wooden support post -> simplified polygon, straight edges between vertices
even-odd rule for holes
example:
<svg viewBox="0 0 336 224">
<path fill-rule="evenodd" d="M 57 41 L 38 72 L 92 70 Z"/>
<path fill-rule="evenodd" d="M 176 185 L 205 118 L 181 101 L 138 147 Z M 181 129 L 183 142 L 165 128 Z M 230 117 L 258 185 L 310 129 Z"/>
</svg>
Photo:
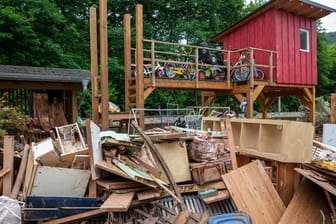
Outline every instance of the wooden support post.
<svg viewBox="0 0 336 224">
<path fill-rule="evenodd" d="M 72 123 L 76 123 L 77 122 L 78 112 L 78 108 L 77 104 L 78 106 L 77 99 L 77 89 L 76 91 L 75 89 L 71 91 L 72 95 L 72 101 L 71 99 L 72 105 Z"/>
<path fill-rule="evenodd" d="M 3 179 L 3 195 L 8 196 L 10 196 L 12 189 L 13 184 L 14 168 L 14 136 L 4 136 L 4 145 L 3 164 L 3 168 L 4 170 L 8 169 L 10 170 L 9 173 L 6 174 Z"/>
<path fill-rule="evenodd" d="M 311 123 L 312 121 L 313 126 L 314 125 L 316 121 L 315 118 L 316 107 L 315 100 L 316 102 L 315 97 L 315 87 L 313 87 L 312 90 L 312 98 L 311 103 L 310 114 L 309 119 Z"/>
<path fill-rule="evenodd" d="M 131 78 L 131 19 L 130 14 L 125 14 L 124 17 L 124 65 L 125 85 L 125 111 L 127 112 L 131 109 L 130 106 L 130 101 L 129 97 L 130 93 L 129 94 L 130 84 L 129 82 Z"/>
<path fill-rule="evenodd" d="M 253 95 L 253 89 L 250 89 L 247 93 L 247 118 L 253 118 L 253 106 L 254 102 Z"/>
<path fill-rule="evenodd" d="M 229 117 L 226 117 L 225 120 L 225 124 L 223 119 L 221 122 L 221 130 L 224 134 L 226 131 L 227 137 L 228 135 L 228 140 L 230 152 L 230 155 L 232 164 L 232 168 L 233 170 L 238 168 L 237 166 L 237 162 L 235 146 L 233 140 L 233 136 L 231 122 Z"/>
<path fill-rule="evenodd" d="M 273 52 L 268 53 L 270 54 L 269 57 L 269 76 L 270 74 L 269 80 L 269 84 L 273 85 Z"/>
<path fill-rule="evenodd" d="M 141 4 L 137 4 L 136 7 L 136 70 L 137 74 L 136 79 L 136 107 L 139 109 L 143 109 L 144 107 L 144 77 L 143 72 L 144 74 L 143 61 L 143 7 Z M 145 111 L 141 110 L 139 112 L 139 126 L 144 129 L 144 112 Z"/>
<path fill-rule="evenodd" d="M 335 124 L 336 122 L 336 93 L 332 93 L 334 94 L 331 94 L 331 104 L 330 108 L 331 108 L 330 122 L 333 124 Z"/>
<path fill-rule="evenodd" d="M 98 63 L 97 42 L 97 25 L 96 12 L 96 8 L 92 7 L 90 7 L 90 42 L 91 64 L 91 91 L 92 91 L 91 95 L 92 105 L 92 120 L 97 124 L 99 124 L 99 116 L 98 107 L 99 103 L 98 88 Z"/>
<path fill-rule="evenodd" d="M 100 74 L 101 80 L 100 79 L 101 89 L 101 102 L 102 106 L 101 117 L 101 126 L 103 131 L 108 130 L 109 128 L 108 112 L 109 108 L 108 95 L 108 51 L 107 28 L 107 0 L 100 0 L 99 5 L 100 30 L 100 54 L 101 72 L 101 76 Z"/>
</svg>

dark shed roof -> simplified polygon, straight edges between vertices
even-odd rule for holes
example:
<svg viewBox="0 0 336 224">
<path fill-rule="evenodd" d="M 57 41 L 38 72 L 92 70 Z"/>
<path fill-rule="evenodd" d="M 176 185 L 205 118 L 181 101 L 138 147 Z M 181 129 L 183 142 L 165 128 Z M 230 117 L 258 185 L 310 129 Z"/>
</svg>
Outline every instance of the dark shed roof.
<svg viewBox="0 0 336 224">
<path fill-rule="evenodd" d="M 39 82 L 50 82 L 73 83 L 82 83 L 82 80 L 86 80 L 90 81 L 90 71 L 86 70 L 71 69 L 53 68 L 40 67 L 18 66 L 4 65 L 0 65 L 0 80 L 24 81 Z"/>
<path fill-rule="evenodd" d="M 326 6 L 309 0 L 271 0 L 266 3 L 256 10 L 244 17 L 236 23 L 219 33 L 212 37 L 211 40 L 215 42 L 221 42 L 223 37 L 223 36 L 241 26 L 262 13 L 271 8 L 281 9 L 293 14 L 307 17 L 312 19 L 317 20 L 333 12 L 336 12 L 336 10 L 332 8 Z"/>
</svg>

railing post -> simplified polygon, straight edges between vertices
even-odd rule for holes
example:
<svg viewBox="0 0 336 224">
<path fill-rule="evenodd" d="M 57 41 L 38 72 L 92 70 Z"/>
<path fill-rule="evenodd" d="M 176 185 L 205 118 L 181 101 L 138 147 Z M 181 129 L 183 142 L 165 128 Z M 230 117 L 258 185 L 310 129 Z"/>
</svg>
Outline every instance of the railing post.
<svg viewBox="0 0 336 224">
<path fill-rule="evenodd" d="M 155 70 L 156 65 L 155 64 L 155 42 L 153 41 L 151 41 L 151 62 L 152 72 L 151 70 L 152 75 L 151 73 L 152 79 L 152 84 L 155 88 L 156 83 Z"/>
<path fill-rule="evenodd" d="M 249 82 L 250 84 L 250 88 L 253 89 L 254 87 L 254 68 L 255 64 L 254 55 L 254 50 L 253 48 L 249 48 L 250 50 L 250 60 L 249 58 L 250 62 L 250 78 Z"/>
<path fill-rule="evenodd" d="M 195 76 L 196 84 L 196 88 L 199 88 L 199 49 L 197 46 L 195 49 Z"/>
</svg>

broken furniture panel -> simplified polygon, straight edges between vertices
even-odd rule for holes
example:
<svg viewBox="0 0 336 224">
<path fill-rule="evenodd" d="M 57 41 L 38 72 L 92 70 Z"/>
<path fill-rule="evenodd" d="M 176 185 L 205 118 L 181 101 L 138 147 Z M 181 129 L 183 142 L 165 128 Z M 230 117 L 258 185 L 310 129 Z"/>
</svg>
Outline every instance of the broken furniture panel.
<svg viewBox="0 0 336 224">
<path fill-rule="evenodd" d="M 262 158 L 269 159 L 286 163 L 310 163 L 312 155 L 311 150 L 313 142 L 314 128 L 311 123 L 293 121 L 283 120 L 255 119 L 232 119 L 231 122 L 232 125 L 234 142 L 240 153 L 245 153 L 249 155 L 257 156 Z"/>
<path fill-rule="evenodd" d="M 190 166 L 193 181 L 197 184 L 201 185 L 207 183 L 214 182 L 220 180 L 221 180 L 221 176 L 226 173 L 227 173 L 227 169 L 223 160 L 219 161 L 212 161 L 200 163 L 191 163 Z"/>
<path fill-rule="evenodd" d="M 54 146 L 52 138 L 48 138 L 36 143 L 32 143 L 32 149 L 34 154 L 34 158 L 40 165 L 47 166 L 58 166 L 62 162 L 60 157 L 60 153 Z"/>
<path fill-rule="evenodd" d="M 285 206 L 265 171 L 259 160 L 257 160 L 230 172 L 222 176 L 224 182 L 239 211 L 247 212 L 251 216 L 253 223 L 261 223 L 274 224 L 278 223 L 285 210 Z"/>
<path fill-rule="evenodd" d="M 64 126 L 55 127 L 58 143 L 59 148 L 62 155 L 76 152 L 84 150 L 88 149 L 87 148 L 84 139 L 77 123 L 73 123 L 73 124 L 64 125 Z"/>
<path fill-rule="evenodd" d="M 83 197 L 86 191 L 90 176 L 90 171 L 88 170 L 73 169 L 56 167 L 38 166 L 34 176 L 32 178 L 32 186 L 30 196 L 46 196 L 79 197 Z"/>
<path fill-rule="evenodd" d="M 174 141 L 174 142 L 154 144 L 157 149 L 162 156 L 167 165 L 171 172 L 175 181 L 177 183 L 191 180 L 191 176 L 190 172 L 188 156 L 185 141 Z M 163 171 L 160 177 L 163 181 L 168 182 L 168 180 Z"/>
<path fill-rule="evenodd" d="M 88 146 L 88 149 L 90 157 L 90 166 L 91 170 L 92 180 L 96 180 L 101 177 L 101 170 L 99 170 L 96 166 L 99 162 L 103 161 L 103 154 L 101 146 L 100 137 L 100 129 L 92 120 L 88 119 L 86 121 L 86 134 Z"/>
<path fill-rule="evenodd" d="M 330 215 L 331 211 L 328 205 L 327 197 L 326 198 L 322 188 L 307 179 L 303 179 L 303 180 L 295 193 L 293 198 L 286 209 L 279 222 L 279 224 L 284 224 L 309 223 L 313 224 L 318 223 L 330 224 L 332 223 Z"/>
</svg>

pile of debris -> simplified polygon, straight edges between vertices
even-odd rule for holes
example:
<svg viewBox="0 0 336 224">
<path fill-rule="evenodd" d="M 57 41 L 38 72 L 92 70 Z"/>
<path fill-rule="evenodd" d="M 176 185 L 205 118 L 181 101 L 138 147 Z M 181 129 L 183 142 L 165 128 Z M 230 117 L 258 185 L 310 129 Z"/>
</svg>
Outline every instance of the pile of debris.
<svg viewBox="0 0 336 224">
<path fill-rule="evenodd" d="M 233 136 L 237 136 L 237 123 L 231 122 L 230 118 L 216 118 L 215 122 L 211 121 L 208 126 L 202 124 L 204 131 L 171 126 L 161 129 L 142 130 L 135 122 L 131 123 L 135 134 L 131 135 L 109 131 L 102 131 L 92 120 L 87 120 L 84 128 L 80 128 L 76 123 L 53 128 L 50 137 L 37 142 L 25 145 L 19 167 L 15 167 L 13 137 L 7 135 L 4 140 L 3 164 L 1 172 L 2 188 L 4 198 L 0 198 L 1 211 L 0 222 L 15 223 L 35 223 L 39 222 L 52 223 L 80 223 L 84 220 L 89 223 L 216 223 L 227 220 L 242 220 L 246 223 L 330 223 L 336 216 L 332 201 L 336 191 L 333 185 L 336 181 L 334 171 L 323 167 L 327 162 L 331 166 L 336 151 L 333 147 L 314 140 L 313 149 L 313 163 L 292 163 L 288 166 L 304 177 L 305 181 L 291 177 L 296 187 L 295 193 L 290 203 L 285 203 L 279 191 L 279 167 L 285 165 L 266 157 L 277 158 L 273 154 L 256 151 L 248 155 L 249 161 L 244 161 L 247 155 L 233 143 Z M 277 125 L 269 129 L 276 134 L 286 127 Z M 248 127 L 247 131 L 256 131 Z M 302 209 L 302 202 L 307 206 Z M 250 138 L 251 143 L 257 141 Z"/>
</svg>

